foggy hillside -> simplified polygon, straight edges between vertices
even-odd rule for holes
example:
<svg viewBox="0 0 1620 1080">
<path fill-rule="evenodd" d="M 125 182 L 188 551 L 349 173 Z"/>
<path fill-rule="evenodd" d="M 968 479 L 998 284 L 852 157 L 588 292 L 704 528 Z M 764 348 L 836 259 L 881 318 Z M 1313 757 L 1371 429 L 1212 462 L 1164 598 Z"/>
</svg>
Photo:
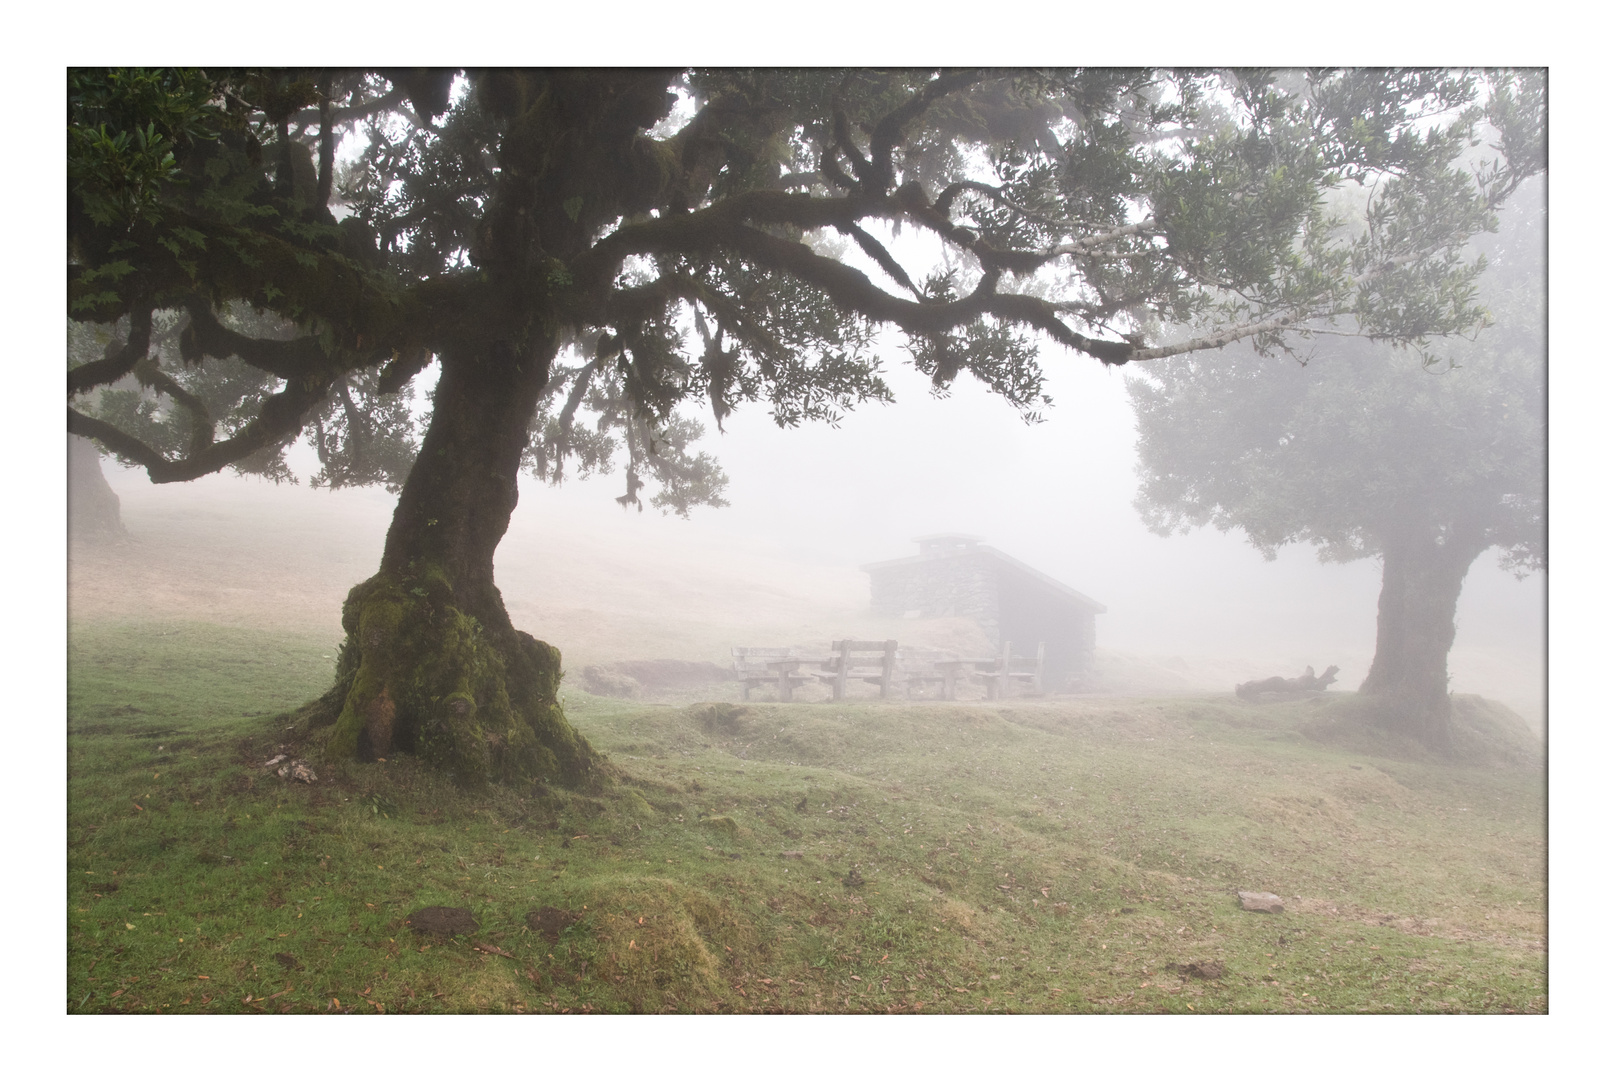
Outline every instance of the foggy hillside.
<svg viewBox="0 0 1620 1080">
<path fill-rule="evenodd" d="M 516 625 L 562 648 L 568 669 L 615 660 L 668 658 L 728 663 L 731 645 L 824 645 L 836 637 L 885 637 L 972 654 L 987 651 L 985 639 L 966 619 L 884 620 L 871 615 L 864 563 L 915 554 L 912 536 L 966 531 L 1108 606 L 1097 622 L 1100 689 L 1152 693 L 1229 688 L 1239 680 L 1336 664 L 1344 670 L 1336 689 L 1355 689 L 1373 655 L 1379 564 L 1323 565 L 1304 547 L 1289 548 L 1270 564 L 1237 536 L 1207 531 L 1166 539 L 1150 535 L 1134 512 L 1134 429 L 1119 373 L 1059 356 L 1049 367 L 1056 406 L 1044 423 L 1026 427 L 1007 406 L 970 385 L 939 401 L 908 371 L 888 372 L 898 403 L 864 408 L 840 423 L 781 432 L 757 412 L 740 412 L 704 441 L 730 475 L 729 509 L 697 509 L 690 520 L 619 508 L 620 477 L 596 477 L 552 487 L 526 477 L 510 531 L 497 554 L 496 577 Z M 75 545 L 70 562 L 70 616 L 174 617 L 324 631 L 338 643 L 341 598 L 375 570 L 395 498 L 380 490 L 324 491 L 224 476 L 159 488 L 108 460 L 103 467 L 121 500 L 130 540 L 110 547 Z M 1545 574 L 1515 582 L 1486 555 L 1476 563 L 1464 589 L 1450 664 L 1455 690 L 1498 698 L 1541 728 Z"/>
</svg>

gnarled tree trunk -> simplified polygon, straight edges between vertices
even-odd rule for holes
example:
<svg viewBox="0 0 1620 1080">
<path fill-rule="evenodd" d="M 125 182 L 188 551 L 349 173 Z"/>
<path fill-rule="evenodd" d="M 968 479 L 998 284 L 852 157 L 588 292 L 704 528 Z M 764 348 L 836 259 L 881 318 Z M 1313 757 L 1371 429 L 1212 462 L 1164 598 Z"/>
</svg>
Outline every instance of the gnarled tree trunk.
<svg viewBox="0 0 1620 1080">
<path fill-rule="evenodd" d="M 1359 692 L 1377 700 L 1381 720 L 1390 728 L 1412 736 L 1436 750 L 1451 750 L 1449 678 L 1446 661 L 1455 638 L 1455 609 L 1468 570 L 1485 545 L 1464 530 L 1452 528 L 1442 537 L 1406 534 L 1384 543 L 1382 583 L 1378 608 L 1375 658 Z"/>
<path fill-rule="evenodd" d="M 493 556 L 518 501 L 517 477 L 531 420 L 555 352 L 555 343 L 521 352 L 500 341 L 443 353 L 432 418 L 397 505 L 378 574 L 352 589 L 343 609 L 345 639 L 338 657 L 336 686 L 307 712 L 310 723 L 332 722 L 325 743 L 330 755 L 370 760 L 398 749 L 414 753 L 465 783 L 541 779 L 577 786 L 590 779 L 598 757 L 564 718 L 556 697 L 561 670 L 558 650 L 513 627 L 493 578 Z"/>
</svg>

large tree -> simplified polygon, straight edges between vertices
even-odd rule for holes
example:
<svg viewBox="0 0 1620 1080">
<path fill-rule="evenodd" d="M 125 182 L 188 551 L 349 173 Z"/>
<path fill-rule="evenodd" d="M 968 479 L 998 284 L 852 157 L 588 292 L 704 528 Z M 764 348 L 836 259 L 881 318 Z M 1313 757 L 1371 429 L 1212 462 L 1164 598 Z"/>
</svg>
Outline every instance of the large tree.
<svg viewBox="0 0 1620 1080">
<path fill-rule="evenodd" d="M 1375 657 L 1360 690 L 1376 702 L 1381 721 L 1442 750 L 1450 746 L 1447 658 L 1455 636 L 1456 607 L 1466 574 L 1482 553 L 1496 547 L 1503 567 L 1521 574 L 1546 567 L 1546 285 L 1544 184 L 1522 187 L 1503 213 L 1503 228 L 1476 249 L 1490 263 L 1479 290 L 1494 319 L 1471 340 L 1449 342 L 1425 363 L 1401 349 L 1355 337 L 1320 337 L 1282 357 L 1229 348 L 1176 363 L 1155 362 L 1129 383 L 1139 431 L 1140 511 L 1160 534 L 1208 524 L 1242 531 L 1269 559 L 1285 543 L 1310 542 L 1324 561 L 1382 560 Z"/>
<path fill-rule="evenodd" d="M 395 745 L 430 757 L 466 780 L 538 776 L 578 784 L 597 761 L 557 708 L 558 652 L 512 627 L 493 580 L 492 559 L 515 504 L 520 467 L 559 478 L 565 461 L 625 469 L 627 505 L 651 479 L 664 506 L 719 501 L 716 463 L 688 450 L 696 423 L 677 412 L 684 401 L 706 404 L 718 423 L 743 402 L 764 401 L 784 426 L 889 395 L 881 376 L 879 332 L 892 327 L 941 393 L 965 371 L 1031 415 L 1046 405 L 1036 347 L 1042 337 L 1106 364 L 1182 354 L 1246 338 L 1272 345 L 1297 328 L 1349 321 L 1360 332 L 1404 341 L 1463 331 L 1480 320 L 1460 248 L 1521 180 L 1543 168 L 1541 75 L 1422 71 L 682 71 L 677 70 L 70 71 L 69 319 L 100 328 L 102 353 L 70 368 L 68 427 L 166 483 L 228 467 L 284 476 L 283 448 L 312 428 L 325 484 L 388 483 L 400 491 L 379 572 L 349 594 L 335 686 L 305 714 L 336 754 L 380 755 Z M 1361 234 L 1347 240 L 1321 198 L 1347 181 L 1377 183 Z M 435 360 L 439 373 L 420 446 L 401 392 Z M 1494 165 L 1471 171 L 1462 156 L 1484 134 L 1500 149 Z M 1145 346 L 1150 324 L 1194 322 L 1185 340 Z"/>
</svg>

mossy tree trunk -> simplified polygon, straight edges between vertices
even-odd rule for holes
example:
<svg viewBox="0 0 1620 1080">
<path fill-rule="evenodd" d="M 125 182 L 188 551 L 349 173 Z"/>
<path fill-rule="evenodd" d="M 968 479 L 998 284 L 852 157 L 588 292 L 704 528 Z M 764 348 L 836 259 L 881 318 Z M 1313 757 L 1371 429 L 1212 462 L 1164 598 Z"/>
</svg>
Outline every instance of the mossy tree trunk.
<svg viewBox="0 0 1620 1080">
<path fill-rule="evenodd" d="M 558 650 L 513 627 L 493 578 L 493 556 L 518 501 L 517 477 L 536 405 L 550 370 L 555 341 L 520 350 L 503 341 L 444 352 L 431 421 L 397 505 L 378 574 L 351 590 L 342 612 L 346 638 L 339 652 L 337 684 L 322 700 L 331 728 L 325 739 L 329 755 L 370 760 L 401 750 L 414 753 L 465 783 L 542 779 L 579 787 L 591 778 L 598 757 L 566 720 L 556 699 L 561 664 Z"/>
<path fill-rule="evenodd" d="M 1377 701 L 1384 724 L 1443 752 L 1451 750 L 1448 654 L 1454 642 L 1456 608 L 1466 574 L 1485 546 L 1474 530 L 1452 526 L 1436 537 L 1402 533 L 1384 544 L 1382 582 L 1378 608 L 1375 658 L 1359 692 Z"/>
</svg>

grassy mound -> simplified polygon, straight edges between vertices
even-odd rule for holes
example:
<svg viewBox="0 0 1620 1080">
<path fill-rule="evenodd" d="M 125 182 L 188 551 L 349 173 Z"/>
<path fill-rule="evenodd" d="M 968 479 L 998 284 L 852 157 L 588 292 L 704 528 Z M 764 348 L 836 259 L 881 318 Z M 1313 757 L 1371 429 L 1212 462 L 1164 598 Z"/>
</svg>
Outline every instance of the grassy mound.
<svg viewBox="0 0 1620 1080">
<path fill-rule="evenodd" d="M 543 784 L 524 789 L 463 790 L 404 756 L 373 764 L 316 762 L 315 783 L 295 783 L 262 766 L 293 737 L 266 716 L 306 700 L 330 681 L 333 650 L 325 640 L 183 624 L 75 626 L 70 643 L 68 1009 L 87 1012 L 1206 1012 L 1542 1012 L 1546 1007 L 1544 790 L 1539 770 L 1406 758 L 1319 737 L 1340 718 L 1340 696 L 1256 707 L 1223 698 L 1030 700 L 1002 703 L 715 703 L 676 707 L 569 694 L 567 716 L 611 762 L 619 781 L 593 796 Z M 405 918 L 425 905 L 470 909 L 479 928 L 448 939 L 416 934 Z M 1285 899 L 1281 916 L 1242 912 L 1236 890 L 1272 891 Z M 1481 701 L 1466 722 L 1507 741 L 1510 721 Z"/>
<path fill-rule="evenodd" d="M 1309 703 L 1308 718 L 1297 728 L 1301 734 L 1317 742 L 1348 751 L 1397 760 L 1536 772 L 1545 767 L 1545 747 L 1522 718 L 1504 705 L 1473 694 L 1453 694 L 1452 745 L 1450 755 L 1440 755 L 1418 741 L 1390 730 L 1380 722 L 1374 705 L 1354 694 L 1320 696 Z M 1298 712 L 1297 706 L 1282 715 L 1293 716 Z"/>
</svg>

